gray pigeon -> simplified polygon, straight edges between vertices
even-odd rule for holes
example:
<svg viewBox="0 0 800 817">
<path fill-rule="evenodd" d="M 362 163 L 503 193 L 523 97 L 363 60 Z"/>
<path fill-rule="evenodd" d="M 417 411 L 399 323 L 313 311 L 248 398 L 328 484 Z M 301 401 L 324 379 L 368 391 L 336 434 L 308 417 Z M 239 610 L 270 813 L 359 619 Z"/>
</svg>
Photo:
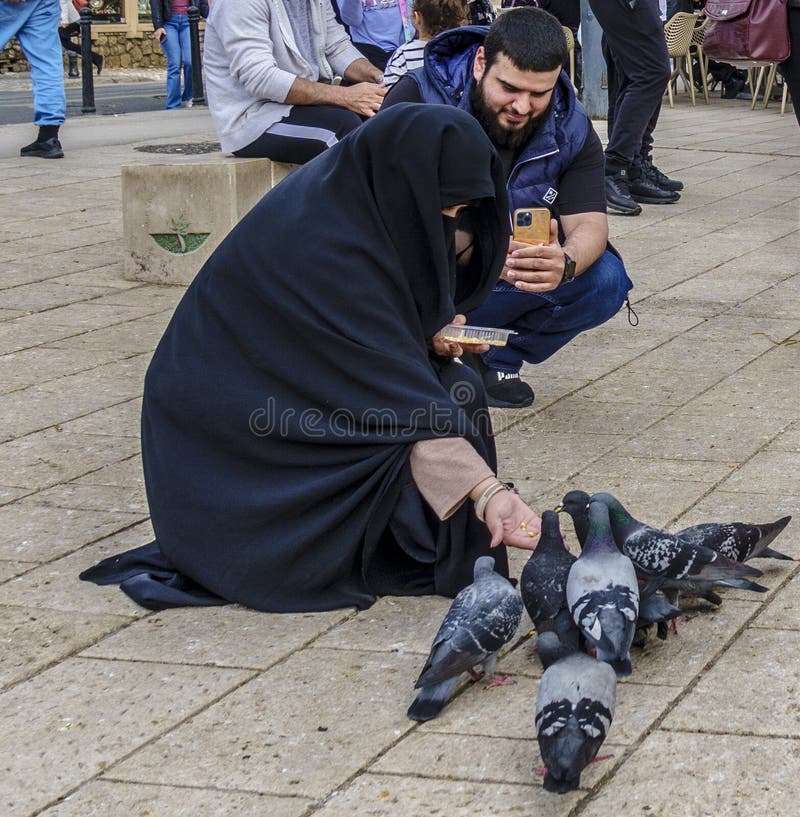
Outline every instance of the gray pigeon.
<svg viewBox="0 0 800 817">
<path fill-rule="evenodd" d="M 657 635 L 659 639 L 666 640 L 668 634 L 669 624 L 672 620 L 674 627 L 674 620 L 681 615 L 682 610 L 672 604 L 659 593 L 654 592 L 646 596 L 640 596 L 640 602 L 636 627 L 637 631 L 645 631 L 645 637 L 647 631 L 653 624 L 657 624 Z"/>
<path fill-rule="evenodd" d="M 562 643 L 575 649 L 581 649 L 581 635 L 569 612 L 566 599 L 566 585 L 569 571 L 576 558 L 565 548 L 559 525 L 559 518 L 555 512 L 547 510 L 542 513 L 540 540 L 524 567 L 520 579 L 520 592 L 526 609 L 539 634 L 547 629 L 556 632 Z"/>
<path fill-rule="evenodd" d="M 590 495 L 584 491 L 577 490 L 573 490 L 564 495 L 562 501 L 558 504 L 554 510 L 558 513 L 565 512 L 571 517 L 577 538 L 582 549 L 584 544 L 588 530 L 588 507 Z"/>
<path fill-rule="evenodd" d="M 415 685 L 420 691 L 407 712 L 409 718 L 419 721 L 426 721 L 436 717 L 448 701 L 462 673 L 482 664 L 486 674 L 491 675 L 496 663 L 498 650 L 512 639 L 521 621 L 523 602 L 509 581 L 494 571 L 495 558 L 483 556 L 477 559 L 474 566 L 474 582 L 459 592 L 453 601 L 433 642 L 429 656 Z"/>
<path fill-rule="evenodd" d="M 678 593 L 691 594 L 718 606 L 722 603 L 721 597 L 712 590 L 714 586 L 732 586 L 757 592 L 766 592 L 767 588 L 745 579 L 736 579 L 713 581 L 690 577 L 670 578 L 663 577 L 655 582 L 652 575 L 635 564 L 641 585 L 647 585 L 643 592 L 640 586 L 640 607 L 645 598 L 651 597 L 656 589 L 662 589 L 673 604 L 677 601 Z M 572 519 L 579 543 L 583 545 L 588 527 L 588 509 L 589 495 L 583 491 L 575 490 L 567 493 L 555 510 L 559 512 L 566 512 Z M 683 534 L 694 530 L 690 528 L 675 535 L 682 538 Z M 617 540 L 617 545 L 621 550 L 625 543 Z M 659 631 L 663 635 L 663 629 L 659 626 Z M 694 526 L 699 529 L 704 526 Z"/>
<path fill-rule="evenodd" d="M 760 524 L 748 524 L 739 522 L 727 523 L 702 523 L 679 531 L 676 535 L 683 540 L 708 547 L 734 561 L 745 562 L 752 558 L 769 558 L 792 561 L 792 557 L 768 547 L 771 543 L 783 530 L 788 524 L 792 517 L 786 516 L 772 523 Z"/>
<path fill-rule="evenodd" d="M 606 736 L 614 715 L 616 696 L 616 678 L 611 666 L 562 645 L 553 631 L 539 635 L 539 653 L 545 667 L 538 689 L 535 723 L 540 752 L 547 769 L 543 782 L 544 790 L 556 793 L 565 793 L 579 788 L 581 772 L 595 757 Z"/>
<path fill-rule="evenodd" d="M 597 501 L 607 505 L 614 540 L 625 555 L 629 556 L 636 566 L 638 572 L 648 583 L 642 592 L 644 596 L 665 584 L 687 580 L 696 585 L 699 581 L 707 586 L 721 584 L 764 592 L 765 588 L 748 580 L 747 576 L 761 576 L 762 572 L 755 568 L 735 562 L 709 548 L 682 539 L 677 535 L 642 523 L 635 519 L 613 495 L 599 492 L 591 497 L 591 501 Z"/>
<path fill-rule="evenodd" d="M 636 571 L 630 559 L 619 551 L 612 537 L 608 509 L 602 502 L 592 501 L 589 505 L 589 529 L 582 553 L 570 570 L 567 582 L 567 602 L 572 616 L 590 645 L 594 647 L 598 659 L 609 663 L 619 677 L 631 675 L 630 649 L 638 616 L 639 595 Z"/>
</svg>

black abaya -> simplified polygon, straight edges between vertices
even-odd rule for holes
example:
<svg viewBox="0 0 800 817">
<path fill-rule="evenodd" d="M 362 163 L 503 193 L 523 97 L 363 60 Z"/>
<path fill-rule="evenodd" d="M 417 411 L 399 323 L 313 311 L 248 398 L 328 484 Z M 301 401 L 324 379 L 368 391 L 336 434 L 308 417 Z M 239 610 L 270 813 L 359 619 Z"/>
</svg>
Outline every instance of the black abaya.
<svg viewBox="0 0 800 817">
<path fill-rule="evenodd" d="M 444 524 L 435 519 L 412 482 L 408 457 L 414 442 L 441 436 L 466 438 L 493 468 L 495 464 L 485 408 L 455 402 L 458 382 L 481 393 L 465 366 L 429 357 L 428 339 L 456 314 L 478 306 L 497 280 L 507 248 L 508 220 L 502 171 L 493 149 L 474 118 L 447 105 L 398 105 L 379 115 L 278 185 L 238 224 L 205 265 L 182 299 L 157 349 L 146 376 L 142 420 L 142 443 L 145 479 L 156 544 L 106 561 L 83 576 L 98 582 L 120 581 L 141 602 L 153 607 L 226 600 L 269 611 L 305 611 L 368 605 L 381 593 L 454 593 L 471 581 L 473 559 L 488 551 L 489 534 L 465 505 Z M 455 280 L 451 237 L 440 210 L 467 201 L 475 205 L 476 249 L 470 270 Z M 169 597 L 159 601 L 158 585 L 171 570 L 190 582 L 170 580 Z M 500 571 L 507 571 L 504 548 L 493 549 Z"/>
</svg>

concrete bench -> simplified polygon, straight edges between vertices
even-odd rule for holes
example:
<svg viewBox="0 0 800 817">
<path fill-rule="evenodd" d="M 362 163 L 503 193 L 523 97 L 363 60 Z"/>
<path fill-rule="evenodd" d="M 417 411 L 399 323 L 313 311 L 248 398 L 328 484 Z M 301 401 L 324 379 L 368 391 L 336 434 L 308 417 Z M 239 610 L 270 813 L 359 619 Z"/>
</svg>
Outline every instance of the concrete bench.
<svg viewBox="0 0 800 817">
<path fill-rule="evenodd" d="M 125 244 L 124 279 L 153 283 L 186 285 L 191 282 L 205 261 L 238 221 L 273 187 L 297 166 L 261 159 L 239 159 L 220 153 L 187 156 L 163 155 L 146 164 L 124 164 L 121 168 L 123 231 Z"/>
</svg>

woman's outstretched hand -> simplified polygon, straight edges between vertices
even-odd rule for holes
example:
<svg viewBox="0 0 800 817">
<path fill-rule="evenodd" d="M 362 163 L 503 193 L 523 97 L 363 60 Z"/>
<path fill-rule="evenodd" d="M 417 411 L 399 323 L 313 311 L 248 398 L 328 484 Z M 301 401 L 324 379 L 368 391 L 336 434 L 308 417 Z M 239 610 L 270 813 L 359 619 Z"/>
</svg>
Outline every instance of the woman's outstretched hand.
<svg viewBox="0 0 800 817">
<path fill-rule="evenodd" d="M 516 493 L 510 491 L 501 491 L 489 499 L 484 515 L 486 525 L 492 535 L 491 547 L 496 547 L 502 542 L 509 546 L 530 550 L 534 550 L 539 542 L 541 519 Z"/>
<path fill-rule="evenodd" d="M 430 346 L 437 355 L 444 357 L 459 357 L 466 351 L 477 353 L 482 353 L 488 351 L 490 347 L 488 344 L 473 344 L 459 343 L 452 341 L 448 341 L 443 338 L 440 331 L 431 338 Z M 466 316 L 462 314 L 456 314 L 450 324 L 462 326 L 466 324 Z"/>
</svg>

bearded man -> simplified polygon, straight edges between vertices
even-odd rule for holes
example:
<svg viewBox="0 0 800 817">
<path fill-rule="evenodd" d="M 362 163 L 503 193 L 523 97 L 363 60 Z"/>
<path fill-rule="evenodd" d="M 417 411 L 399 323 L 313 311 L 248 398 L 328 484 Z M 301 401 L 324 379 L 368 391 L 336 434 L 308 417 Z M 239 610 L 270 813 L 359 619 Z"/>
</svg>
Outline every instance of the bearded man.
<svg viewBox="0 0 800 817">
<path fill-rule="evenodd" d="M 514 330 L 506 347 L 493 347 L 484 355 L 465 355 L 463 361 L 481 373 L 490 407 L 519 408 L 533 404 L 534 390 L 519 376 L 523 362 L 541 363 L 580 333 L 604 323 L 619 310 L 632 286 L 619 255 L 608 243 L 603 147 L 562 66 L 569 55 L 561 23 L 540 8 L 522 7 L 503 13 L 490 27 L 468 26 L 444 32 L 426 46 L 424 67 L 406 74 L 386 95 L 382 108 L 401 102 L 428 102 L 458 106 L 475 116 L 495 146 L 506 172 L 510 208 L 547 207 L 552 215 L 549 243 L 534 245 L 512 241 L 500 280 L 485 302 L 467 316 L 469 324 Z M 460 217 L 457 247 L 459 262 L 468 260 L 471 236 L 468 208 Z"/>
</svg>

